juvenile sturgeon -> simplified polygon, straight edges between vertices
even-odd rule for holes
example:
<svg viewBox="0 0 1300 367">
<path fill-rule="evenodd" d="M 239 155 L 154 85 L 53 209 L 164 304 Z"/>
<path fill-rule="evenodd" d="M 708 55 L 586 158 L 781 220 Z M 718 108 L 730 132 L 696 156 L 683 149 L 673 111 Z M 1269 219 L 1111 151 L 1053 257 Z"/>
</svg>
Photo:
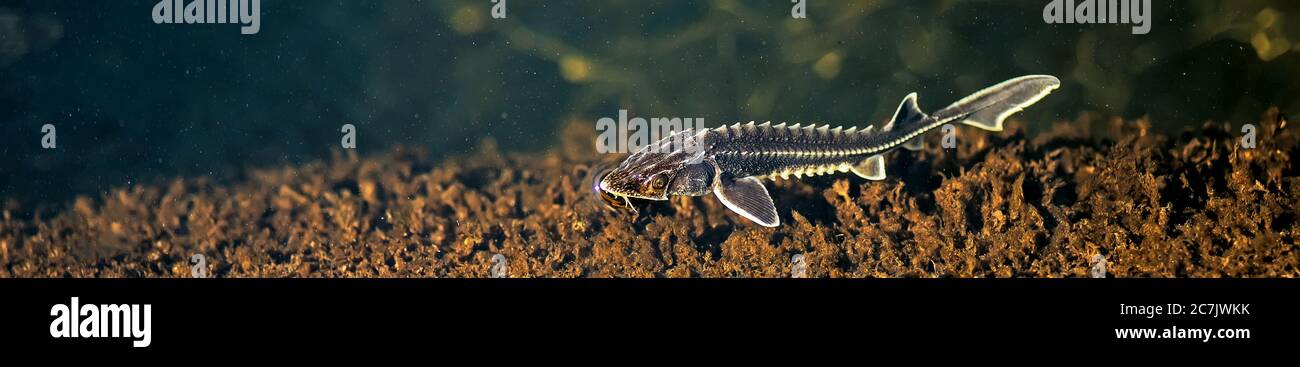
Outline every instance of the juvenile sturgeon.
<svg viewBox="0 0 1300 367">
<path fill-rule="evenodd" d="M 900 146 L 912 150 L 922 149 L 922 134 L 953 121 L 991 131 L 1001 131 L 1007 117 L 1035 103 L 1060 86 L 1059 78 L 1047 75 L 1030 75 L 1011 79 L 975 93 L 929 115 L 920 110 L 915 92 L 906 96 L 889 122 L 879 129 L 869 126 L 865 129 L 793 124 L 736 124 L 709 129 L 680 131 L 644 148 L 628 157 L 599 181 L 598 188 L 603 199 L 614 207 L 635 210 L 628 198 L 667 200 L 669 195 L 703 196 L 711 192 L 728 208 L 746 218 L 766 227 L 779 227 L 780 220 L 772 199 L 760 179 L 812 176 L 835 173 L 850 172 L 869 180 L 885 180 L 884 154 Z"/>
</svg>

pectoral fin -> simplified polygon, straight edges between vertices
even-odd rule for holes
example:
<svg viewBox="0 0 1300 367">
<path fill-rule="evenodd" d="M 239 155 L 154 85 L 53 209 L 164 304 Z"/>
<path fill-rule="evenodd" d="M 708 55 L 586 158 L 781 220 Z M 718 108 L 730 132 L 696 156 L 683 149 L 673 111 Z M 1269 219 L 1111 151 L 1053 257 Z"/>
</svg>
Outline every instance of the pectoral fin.
<svg viewBox="0 0 1300 367">
<path fill-rule="evenodd" d="M 714 186 L 714 193 L 725 206 L 744 217 L 766 227 L 779 227 L 779 218 L 772 199 L 759 179 L 754 177 L 747 177 L 742 179 L 728 180 L 723 180 Z"/>
<path fill-rule="evenodd" d="M 851 168 L 852 172 L 863 178 L 871 180 L 884 180 L 886 176 L 884 168 L 885 164 L 883 155 L 875 155 L 864 160 Z"/>
</svg>

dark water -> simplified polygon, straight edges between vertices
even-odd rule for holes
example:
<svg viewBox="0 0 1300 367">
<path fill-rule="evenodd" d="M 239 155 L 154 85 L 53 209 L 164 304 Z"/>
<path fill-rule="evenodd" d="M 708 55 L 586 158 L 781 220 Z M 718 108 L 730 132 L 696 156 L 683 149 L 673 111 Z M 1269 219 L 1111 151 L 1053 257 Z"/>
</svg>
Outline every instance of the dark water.
<svg viewBox="0 0 1300 367">
<path fill-rule="evenodd" d="M 508 1 L 506 19 L 491 18 L 491 1 L 261 1 L 259 33 L 242 36 L 237 25 L 155 24 L 150 15 L 156 1 L 0 0 L 0 197 L 11 205 L 56 205 L 77 194 L 95 195 L 113 187 L 163 181 L 180 175 L 235 179 L 248 169 L 321 159 L 340 146 L 342 124 L 356 125 L 358 154 L 378 154 L 399 145 L 423 147 L 438 156 L 466 153 L 490 137 L 505 151 L 541 151 L 558 141 L 558 127 L 573 118 L 591 122 L 626 109 L 633 117 L 702 117 L 712 125 L 742 120 L 811 121 L 863 126 L 886 119 L 903 95 L 919 91 L 922 108 L 935 109 L 984 86 L 1022 74 L 1054 74 L 1064 81 L 1062 89 L 1021 115 L 1024 121 L 1044 122 L 1073 119 L 1083 113 L 1130 118 L 1150 116 L 1158 127 L 1174 130 L 1206 121 L 1253 122 L 1270 105 L 1293 117 L 1300 104 L 1295 86 L 1300 72 L 1300 3 L 1261 1 L 1154 1 L 1149 34 L 1133 34 L 1131 24 L 1045 24 L 1044 1 L 817 1 L 808 4 L 807 19 L 792 19 L 789 1 Z M 42 124 L 57 127 L 57 149 L 41 149 Z"/>
</svg>

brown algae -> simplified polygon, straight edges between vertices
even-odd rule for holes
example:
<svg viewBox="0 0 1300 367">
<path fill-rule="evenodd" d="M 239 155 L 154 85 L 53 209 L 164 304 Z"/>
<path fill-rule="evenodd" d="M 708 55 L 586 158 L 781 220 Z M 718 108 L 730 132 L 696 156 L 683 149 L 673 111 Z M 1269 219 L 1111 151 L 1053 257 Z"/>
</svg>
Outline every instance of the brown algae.
<svg viewBox="0 0 1300 367">
<path fill-rule="evenodd" d="M 475 154 L 436 162 L 418 150 L 398 148 L 382 156 L 364 157 L 341 153 L 326 161 L 271 169 L 251 169 L 245 179 L 224 186 L 204 177 L 176 179 L 168 185 L 139 185 L 117 189 L 97 198 L 80 197 L 65 208 L 31 210 L 10 199 L 0 223 L 0 277 L 190 277 L 192 255 L 203 254 L 215 277 L 754 277 L 1086 277 L 1100 257 L 1109 277 L 1295 277 L 1300 274 L 1296 218 L 1300 181 L 1290 158 L 1299 146 L 1296 135 L 1274 109 L 1259 122 L 1258 147 L 1245 150 L 1231 125 L 1209 123 L 1175 137 L 1152 131 L 1148 121 L 1099 120 L 1085 116 L 1031 137 L 1015 126 L 998 135 L 958 128 L 958 147 L 947 151 L 932 142 L 922 151 L 897 153 L 888 158 L 898 177 L 876 182 L 843 176 L 770 183 L 775 200 L 792 204 L 781 210 L 783 226 L 768 229 L 749 222 L 709 198 L 674 197 L 671 202 L 648 205 L 635 220 L 603 209 L 585 181 L 593 168 L 590 123 L 571 122 L 559 147 L 544 154 L 499 153 L 489 144 Z"/>
</svg>

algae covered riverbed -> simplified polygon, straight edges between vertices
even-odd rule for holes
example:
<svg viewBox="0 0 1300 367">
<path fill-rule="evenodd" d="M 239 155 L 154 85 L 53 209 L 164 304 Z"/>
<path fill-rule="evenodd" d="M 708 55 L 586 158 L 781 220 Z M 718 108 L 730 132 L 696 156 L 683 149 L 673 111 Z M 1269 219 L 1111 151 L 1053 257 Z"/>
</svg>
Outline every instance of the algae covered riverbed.
<svg viewBox="0 0 1300 367">
<path fill-rule="evenodd" d="M 1255 149 L 1242 148 L 1240 127 L 1210 122 L 1172 137 L 1152 130 L 1150 121 L 1099 120 L 1086 115 L 1031 136 L 1015 126 L 999 135 L 959 128 L 956 149 L 941 149 L 934 135 L 923 151 L 892 153 L 888 159 L 893 178 L 876 183 L 845 175 L 766 183 L 781 209 L 782 226 L 765 229 L 731 213 L 711 196 L 645 204 L 640 216 L 632 219 L 603 209 L 588 188 L 595 162 L 589 121 L 570 121 L 556 147 L 541 154 L 501 153 L 489 139 L 472 154 L 434 161 L 420 149 L 400 148 L 370 157 L 338 152 L 333 158 L 305 164 L 253 170 L 240 179 L 220 183 L 205 177 L 179 177 L 167 184 L 125 186 L 96 197 L 80 196 L 65 206 L 34 209 L 10 201 L 0 224 L 0 277 L 190 277 L 195 275 L 193 257 L 200 254 L 212 277 L 1085 277 L 1103 260 L 1107 277 L 1294 277 L 1300 274 L 1296 216 L 1300 181 L 1291 158 L 1300 146 L 1294 128 L 1275 110 L 1261 115 Z"/>
</svg>

